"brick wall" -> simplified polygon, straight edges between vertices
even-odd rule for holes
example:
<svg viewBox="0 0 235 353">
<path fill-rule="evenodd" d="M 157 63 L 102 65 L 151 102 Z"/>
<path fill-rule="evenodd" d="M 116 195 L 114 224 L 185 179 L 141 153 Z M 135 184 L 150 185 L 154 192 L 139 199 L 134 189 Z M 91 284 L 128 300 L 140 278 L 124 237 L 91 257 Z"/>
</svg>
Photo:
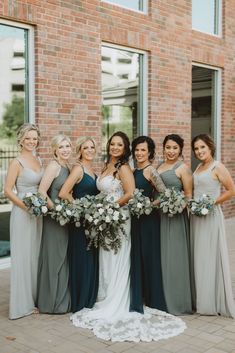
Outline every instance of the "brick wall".
<svg viewBox="0 0 235 353">
<path fill-rule="evenodd" d="M 48 142 L 55 133 L 63 131 L 74 139 L 80 135 L 92 135 L 100 144 L 101 132 L 101 65 L 100 54 L 102 41 L 148 51 L 149 55 L 148 104 L 149 113 L 148 118 L 149 134 L 156 140 L 159 156 L 161 156 L 161 143 L 165 135 L 170 132 L 180 133 L 185 139 L 184 157 L 188 163 L 190 158 L 191 122 L 191 68 L 192 62 L 212 65 L 223 69 L 222 84 L 221 158 L 235 178 L 235 156 L 234 152 L 235 128 L 235 72 L 234 68 L 235 46 L 235 2 L 230 0 L 223 3 L 223 38 L 219 38 L 191 30 L 191 0 L 167 0 L 149 1 L 149 14 L 145 15 L 97 0 L 69 0 L 65 1 L 49 0 L 0 0 L 0 17 L 35 25 L 35 44 L 36 120 L 44 137 L 40 152 L 44 158 L 49 156 Z M 225 212 L 227 217 L 235 216 L 235 201 L 226 204 Z"/>
</svg>

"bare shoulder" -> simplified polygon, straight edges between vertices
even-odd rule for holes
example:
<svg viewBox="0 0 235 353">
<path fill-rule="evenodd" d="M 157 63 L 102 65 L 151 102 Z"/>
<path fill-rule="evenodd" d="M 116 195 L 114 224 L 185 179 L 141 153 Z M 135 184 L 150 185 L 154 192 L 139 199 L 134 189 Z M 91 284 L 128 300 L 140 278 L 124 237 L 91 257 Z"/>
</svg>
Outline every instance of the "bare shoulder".
<svg viewBox="0 0 235 353">
<path fill-rule="evenodd" d="M 217 174 L 223 174 L 227 173 L 225 174 L 229 173 L 228 170 L 222 162 L 218 161 L 217 160 L 216 165 L 214 169 Z"/>
<path fill-rule="evenodd" d="M 186 163 L 182 163 L 179 167 L 178 169 L 180 172 L 188 175 L 192 175 L 192 172 L 188 165 Z"/>
<path fill-rule="evenodd" d="M 118 171 L 118 173 L 121 177 L 121 175 L 126 175 L 131 173 L 132 174 L 133 174 L 131 169 L 130 165 L 126 163 L 127 164 L 123 164 Z"/>
</svg>

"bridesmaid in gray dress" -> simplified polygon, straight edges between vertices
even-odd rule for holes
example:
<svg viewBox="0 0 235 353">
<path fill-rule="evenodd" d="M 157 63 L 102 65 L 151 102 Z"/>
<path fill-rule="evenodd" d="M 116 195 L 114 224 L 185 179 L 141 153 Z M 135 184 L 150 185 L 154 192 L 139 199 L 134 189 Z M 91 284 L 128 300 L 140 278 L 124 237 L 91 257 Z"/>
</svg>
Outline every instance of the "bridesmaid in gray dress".
<svg viewBox="0 0 235 353">
<path fill-rule="evenodd" d="M 190 248 L 189 243 L 189 224 L 187 210 L 185 209 L 181 214 L 177 214 L 170 218 L 167 214 L 161 213 L 161 256 L 163 284 L 166 303 L 169 313 L 176 315 L 188 314 L 192 313 L 192 297 L 191 292 L 190 263 L 189 252 Z M 164 183 L 167 188 L 173 188 L 184 191 L 186 197 L 191 198 L 192 192 L 192 177 L 191 172 L 182 159 L 182 153 L 184 141 L 179 135 L 173 134 L 165 136 L 163 143 L 165 161 L 158 167 L 158 171 Z"/>
<path fill-rule="evenodd" d="M 43 171 L 40 159 L 34 154 L 39 142 L 40 133 L 37 127 L 32 124 L 24 124 L 19 129 L 17 135 L 17 140 L 20 151 L 19 157 L 15 158 L 10 164 L 6 178 L 4 191 L 6 196 L 12 201 L 13 205 L 10 222 L 11 269 L 10 292 L 10 298 L 9 319 L 16 319 L 34 313 L 37 290 L 37 270 L 42 228 L 42 217 L 36 217 L 27 212 L 27 208 L 23 203 L 22 199 L 27 192 L 37 192 L 38 186 L 42 177 Z M 12 190 L 16 188 L 17 194 Z"/>
<path fill-rule="evenodd" d="M 218 315 L 218 314 L 235 318 L 235 306 L 233 298 L 228 255 L 224 222 L 224 217 L 220 206 L 224 201 L 228 200 L 235 195 L 235 187 L 232 179 L 228 171 L 222 163 L 214 160 L 215 148 L 214 141 L 207 135 L 203 134 L 195 137 L 192 142 L 192 148 L 197 159 L 201 162 L 194 173 L 193 177 L 194 181 L 194 197 L 197 198 L 205 194 L 210 195 L 215 201 L 214 208 L 208 215 L 200 217 L 193 215 L 191 217 L 191 227 L 192 249 L 195 279 L 196 295 L 196 311 L 201 314 L 208 315 Z M 226 190 L 221 195 L 221 186 Z"/>
<path fill-rule="evenodd" d="M 41 313 L 59 314 L 68 312 L 70 308 L 69 277 L 69 269 L 67 253 L 68 243 L 68 225 L 62 226 L 48 215 L 44 218 L 42 238 L 39 260 L 38 271 L 38 291 L 37 302 L 38 308 Z M 69 174 L 68 161 L 71 155 L 71 143 L 69 138 L 65 135 L 59 134 L 53 138 L 51 143 L 54 159 L 48 164 L 40 184 L 39 189 L 40 193 L 47 197 L 48 201 L 48 207 L 52 209 L 54 200 L 58 198 L 59 191 L 67 178 Z"/>
</svg>

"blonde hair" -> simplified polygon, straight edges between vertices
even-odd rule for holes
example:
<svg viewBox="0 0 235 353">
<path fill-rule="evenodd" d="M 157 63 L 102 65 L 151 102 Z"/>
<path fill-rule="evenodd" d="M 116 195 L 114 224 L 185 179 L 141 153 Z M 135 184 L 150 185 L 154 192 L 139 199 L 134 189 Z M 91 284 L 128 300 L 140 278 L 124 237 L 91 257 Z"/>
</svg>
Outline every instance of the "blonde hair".
<svg viewBox="0 0 235 353">
<path fill-rule="evenodd" d="M 37 147 L 38 147 L 40 139 L 40 133 L 39 128 L 35 125 L 30 123 L 26 123 L 21 126 L 20 127 L 17 132 L 17 143 L 19 148 L 21 149 L 22 147 L 22 143 L 25 137 L 26 133 L 28 133 L 30 131 L 36 131 L 38 136 L 38 140 Z"/>
<path fill-rule="evenodd" d="M 71 141 L 69 137 L 63 134 L 60 134 L 56 135 L 52 138 L 51 143 L 51 148 L 54 156 L 57 161 L 58 157 L 56 153 L 56 151 L 59 147 L 59 146 L 63 141 L 67 141 L 70 145 L 72 147 Z"/>
<path fill-rule="evenodd" d="M 79 137 L 76 142 L 76 146 L 75 149 L 76 155 L 78 159 L 81 159 L 81 150 L 82 146 L 85 142 L 90 141 L 92 142 L 95 148 L 96 148 L 95 142 L 91 137 L 83 136 L 84 137 Z"/>
</svg>

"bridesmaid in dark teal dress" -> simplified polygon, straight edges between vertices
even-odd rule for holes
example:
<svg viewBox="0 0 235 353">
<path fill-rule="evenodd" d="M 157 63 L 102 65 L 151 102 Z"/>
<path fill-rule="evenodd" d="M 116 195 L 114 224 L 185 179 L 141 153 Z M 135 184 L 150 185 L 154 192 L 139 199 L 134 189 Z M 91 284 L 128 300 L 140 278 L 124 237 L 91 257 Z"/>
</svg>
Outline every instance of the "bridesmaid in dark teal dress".
<svg viewBox="0 0 235 353">
<path fill-rule="evenodd" d="M 70 268 L 70 279 L 71 305 L 71 311 L 76 312 L 84 308 L 92 308 L 97 298 L 98 286 L 98 249 L 92 248 L 88 251 L 87 246 L 87 241 L 84 227 L 77 227 L 73 224 L 71 224 L 69 234 L 69 248 L 68 252 Z M 76 148 L 76 152 L 79 162 L 75 164 L 59 195 L 62 198 L 71 201 L 75 199 L 83 197 L 87 195 L 94 195 L 98 193 L 96 186 L 96 176 L 93 171 L 92 166 L 92 162 L 95 155 L 95 142 L 90 138 L 82 137 L 77 141 Z"/>
<path fill-rule="evenodd" d="M 143 305 L 165 311 L 167 310 L 163 288 L 161 267 L 160 244 L 160 216 L 156 209 L 149 215 L 141 215 L 140 218 L 132 217 L 131 230 L 131 258 L 130 281 L 131 296 L 130 299 L 130 311 L 144 312 Z M 136 188 L 143 190 L 143 195 L 147 196 L 152 200 L 156 190 L 160 192 L 164 190 L 165 186 L 160 177 L 150 162 L 154 159 L 155 151 L 155 142 L 149 137 L 145 136 L 141 136 L 132 141 L 132 151 L 133 157 L 137 164 L 137 167 L 134 171 L 134 175 Z"/>
</svg>

